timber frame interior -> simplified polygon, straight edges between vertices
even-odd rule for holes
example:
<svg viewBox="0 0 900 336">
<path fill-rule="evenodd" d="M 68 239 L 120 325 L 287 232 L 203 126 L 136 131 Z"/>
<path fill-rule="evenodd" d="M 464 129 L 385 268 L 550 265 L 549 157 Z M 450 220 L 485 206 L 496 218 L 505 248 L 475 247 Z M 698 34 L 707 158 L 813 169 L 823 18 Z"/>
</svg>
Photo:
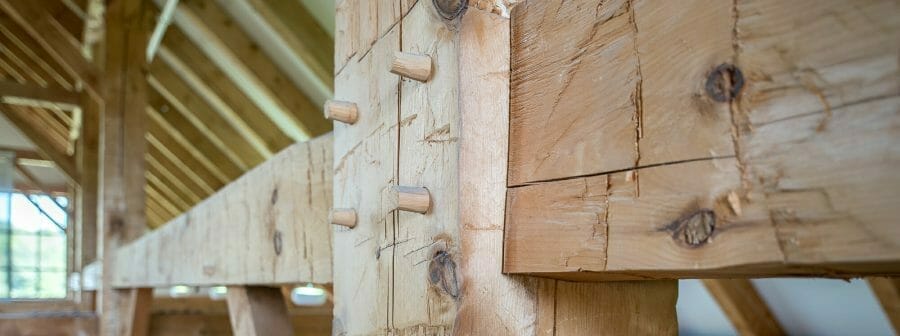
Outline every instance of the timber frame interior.
<svg viewBox="0 0 900 336">
<path fill-rule="evenodd" d="M 678 279 L 700 279 L 741 335 L 778 335 L 786 332 L 749 279 L 764 277 L 865 278 L 897 333 L 900 328 L 900 253 L 900 179 L 894 170 L 900 159 L 900 4 L 891 0 L 738 0 L 733 2 L 625 0 L 333 0 L 0 0 L 0 114 L 36 148 L 0 148 L 20 159 L 51 162 L 65 178 L 60 185 L 48 185 L 17 165 L 16 191 L 69 196 L 69 273 L 79 275 L 65 300 L 0 302 L 0 335 L 218 335 L 506 335 L 677 334 Z M 172 286 L 228 288 L 223 302 L 201 297 L 170 298 L 159 294 Z M 319 288 L 327 300 L 310 308 L 290 303 L 293 287 Z"/>
</svg>

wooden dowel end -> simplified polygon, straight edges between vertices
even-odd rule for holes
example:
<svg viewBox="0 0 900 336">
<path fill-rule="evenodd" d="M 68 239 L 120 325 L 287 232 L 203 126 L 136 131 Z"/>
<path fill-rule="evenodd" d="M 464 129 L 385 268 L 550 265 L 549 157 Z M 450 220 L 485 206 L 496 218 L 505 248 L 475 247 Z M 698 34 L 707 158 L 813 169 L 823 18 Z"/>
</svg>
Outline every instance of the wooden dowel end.
<svg viewBox="0 0 900 336">
<path fill-rule="evenodd" d="M 399 186 L 395 186 L 395 190 L 397 193 L 398 210 L 420 213 L 425 213 L 429 210 L 431 203 L 430 193 L 427 188 L 421 187 Z"/>
<path fill-rule="evenodd" d="M 395 52 L 390 71 L 395 74 L 422 82 L 427 82 L 431 76 L 432 70 L 432 61 L 431 56 L 404 52 Z"/>
<path fill-rule="evenodd" d="M 355 209 L 333 209 L 330 215 L 330 220 L 331 224 L 343 226 L 350 228 L 355 228 L 357 221 L 357 215 Z"/>
<path fill-rule="evenodd" d="M 358 119 L 358 109 L 356 103 L 341 101 L 329 100 L 325 103 L 324 110 L 325 119 L 337 121 L 347 124 L 354 124 Z"/>
</svg>

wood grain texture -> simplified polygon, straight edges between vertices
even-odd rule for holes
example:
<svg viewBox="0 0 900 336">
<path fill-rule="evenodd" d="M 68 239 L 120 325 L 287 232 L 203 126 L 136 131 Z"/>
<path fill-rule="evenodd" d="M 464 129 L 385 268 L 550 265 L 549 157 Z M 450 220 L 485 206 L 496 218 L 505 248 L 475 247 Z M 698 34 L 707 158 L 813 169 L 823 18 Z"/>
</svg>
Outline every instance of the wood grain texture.
<svg viewBox="0 0 900 336">
<path fill-rule="evenodd" d="M 394 26 L 366 52 L 356 53 L 343 71 L 338 72 L 335 79 L 335 99 L 357 103 L 360 119 L 353 125 L 335 123 L 334 174 L 334 207 L 339 208 L 354 208 L 357 212 L 357 225 L 352 229 L 334 227 L 334 282 L 335 300 L 333 329 L 335 334 L 362 335 L 383 333 L 388 330 L 391 317 L 393 286 L 392 264 L 395 257 L 394 251 L 396 215 L 393 211 L 396 204 L 393 187 L 397 182 L 397 156 L 399 112 L 399 78 L 388 71 L 391 57 L 400 47 L 400 27 Z M 357 22 L 364 13 L 356 12 L 356 6 L 384 6 L 391 1 L 345 1 L 337 4 L 336 50 L 347 47 L 349 37 L 342 32 L 355 31 Z M 396 17 L 387 10 L 380 15 Z M 336 57 L 336 63 L 345 61 Z"/>
<path fill-rule="evenodd" d="M 229 313 L 229 317 L 234 333 L 238 335 L 257 336 L 262 336 L 266 335 L 279 336 L 293 335 L 292 327 L 283 296 L 278 288 L 249 286 L 229 286 L 227 294 L 227 298 Z"/>
<path fill-rule="evenodd" d="M 730 321 L 735 330 L 741 335 L 785 335 L 785 332 L 755 288 L 749 279 L 707 279 L 703 283 Z"/>
<path fill-rule="evenodd" d="M 900 332 L 900 281 L 896 278 L 869 278 L 867 281 L 870 288 L 880 304 L 895 333 Z"/>
<path fill-rule="evenodd" d="M 0 334 L 12 336 L 28 336 L 51 335 L 68 336 L 97 335 L 98 331 L 98 320 L 96 315 L 90 314 L 75 314 L 75 316 L 41 316 L 41 314 L 33 314 L 30 316 L 27 314 L 15 314 L 12 316 L 6 316 L 0 317 Z"/>
<path fill-rule="evenodd" d="M 332 281 L 331 264 L 331 229 L 327 219 L 331 201 L 331 154 L 333 143 L 330 135 L 293 145 L 225 187 L 217 193 L 163 227 L 120 249 L 116 266 L 120 271 L 115 273 L 112 285 L 119 287 L 158 287 L 178 284 L 187 285 L 230 285 L 296 283 L 328 283 Z M 209 237 L 219 237 L 211 241 Z"/>
<path fill-rule="evenodd" d="M 900 140 L 888 127 L 898 120 L 900 20 L 884 13 L 897 10 L 896 2 L 875 0 L 852 4 L 836 1 L 787 3 L 757 0 L 710 4 L 703 1 L 664 3 L 637 0 L 630 2 L 594 2 L 593 12 L 578 4 L 555 1 L 529 2 L 518 7 L 513 16 L 513 61 L 510 144 L 510 168 L 505 271 L 583 280 L 635 278 L 730 277 L 796 274 L 834 276 L 900 273 L 900 232 L 889 218 L 895 217 L 900 181 L 890 169 L 900 158 L 893 145 Z M 611 132 L 600 127 L 612 127 L 623 114 L 632 116 L 632 124 L 620 123 L 629 132 Z M 591 105 L 577 105 L 586 99 L 619 100 Z M 799 17 L 804 5 L 816 9 Z M 572 75 L 564 78 L 545 75 L 555 72 Z M 605 90 L 621 90 L 613 94 L 593 94 Z M 592 96 L 566 100 L 589 92 Z M 552 47 L 562 54 L 544 52 Z M 578 26 L 567 22 L 592 22 Z"/>
</svg>

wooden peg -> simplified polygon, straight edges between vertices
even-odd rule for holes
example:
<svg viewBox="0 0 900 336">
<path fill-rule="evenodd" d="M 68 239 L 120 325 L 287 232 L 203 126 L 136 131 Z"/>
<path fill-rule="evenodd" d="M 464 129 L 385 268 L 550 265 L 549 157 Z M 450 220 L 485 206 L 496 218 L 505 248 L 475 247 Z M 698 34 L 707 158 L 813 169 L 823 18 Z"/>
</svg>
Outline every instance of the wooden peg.
<svg viewBox="0 0 900 336">
<path fill-rule="evenodd" d="M 330 220 L 331 224 L 344 226 L 350 228 L 355 228 L 357 220 L 357 215 L 355 209 L 333 209 L 330 215 Z"/>
<path fill-rule="evenodd" d="M 422 213 L 426 213 L 429 209 L 431 204 L 430 193 L 426 188 L 422 187 L 399 186 L 395 186 L 395 190 L 397 193 L 398 210 Z"/>
<path fill-rule="evenodd" d="M 333 120 L 349 124 L 354 124 L 358 118 L 358 109 L 356 103 L 341 101 L 329 100 L 325 103 L 324 110 L 325 118 L 329 120 Z"/>
<path fill-rule="evenodd" d="M 432 70 L 432 61 L 431 56 L 404 52 L 395 52 L 390 71 L 395 74 L 422 82 L 426 82 L 430 78 Z"/>
</svg>

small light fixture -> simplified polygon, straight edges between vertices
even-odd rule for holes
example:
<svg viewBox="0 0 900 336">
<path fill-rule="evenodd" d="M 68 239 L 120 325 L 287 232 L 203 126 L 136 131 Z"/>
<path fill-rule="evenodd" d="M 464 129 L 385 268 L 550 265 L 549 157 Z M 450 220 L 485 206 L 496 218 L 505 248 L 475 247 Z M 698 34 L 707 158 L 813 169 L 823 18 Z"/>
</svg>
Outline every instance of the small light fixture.
<svg viewBox="0 0 900 336">
<path fill-rule="evenodd" d="M 193 291 L 191 287 L 182 285 L 178 285 L 174 286 L 169 289 L 169 293 L 170 297 L 176 298 L 181 297 L 185 297 L 191 295 Z"/>
<path fill-rule="evenodd" d="M 223 286 L 217 286 L 209 288 L 208 292 L 210 299 L 215 300 L 222 300 L 226 298 L 227 294 L 227 287 Z"/>
<path fill-rule="evenodd" d="M 306 285 L 293 288 L 291 292 L 291 300 L 294 305 L 299 306 L 321 306 L 326 302 L 327 298 L 325 290 L 321 288 L 315 287 L 313 284 L 309 283 Z"/>
</svg>

